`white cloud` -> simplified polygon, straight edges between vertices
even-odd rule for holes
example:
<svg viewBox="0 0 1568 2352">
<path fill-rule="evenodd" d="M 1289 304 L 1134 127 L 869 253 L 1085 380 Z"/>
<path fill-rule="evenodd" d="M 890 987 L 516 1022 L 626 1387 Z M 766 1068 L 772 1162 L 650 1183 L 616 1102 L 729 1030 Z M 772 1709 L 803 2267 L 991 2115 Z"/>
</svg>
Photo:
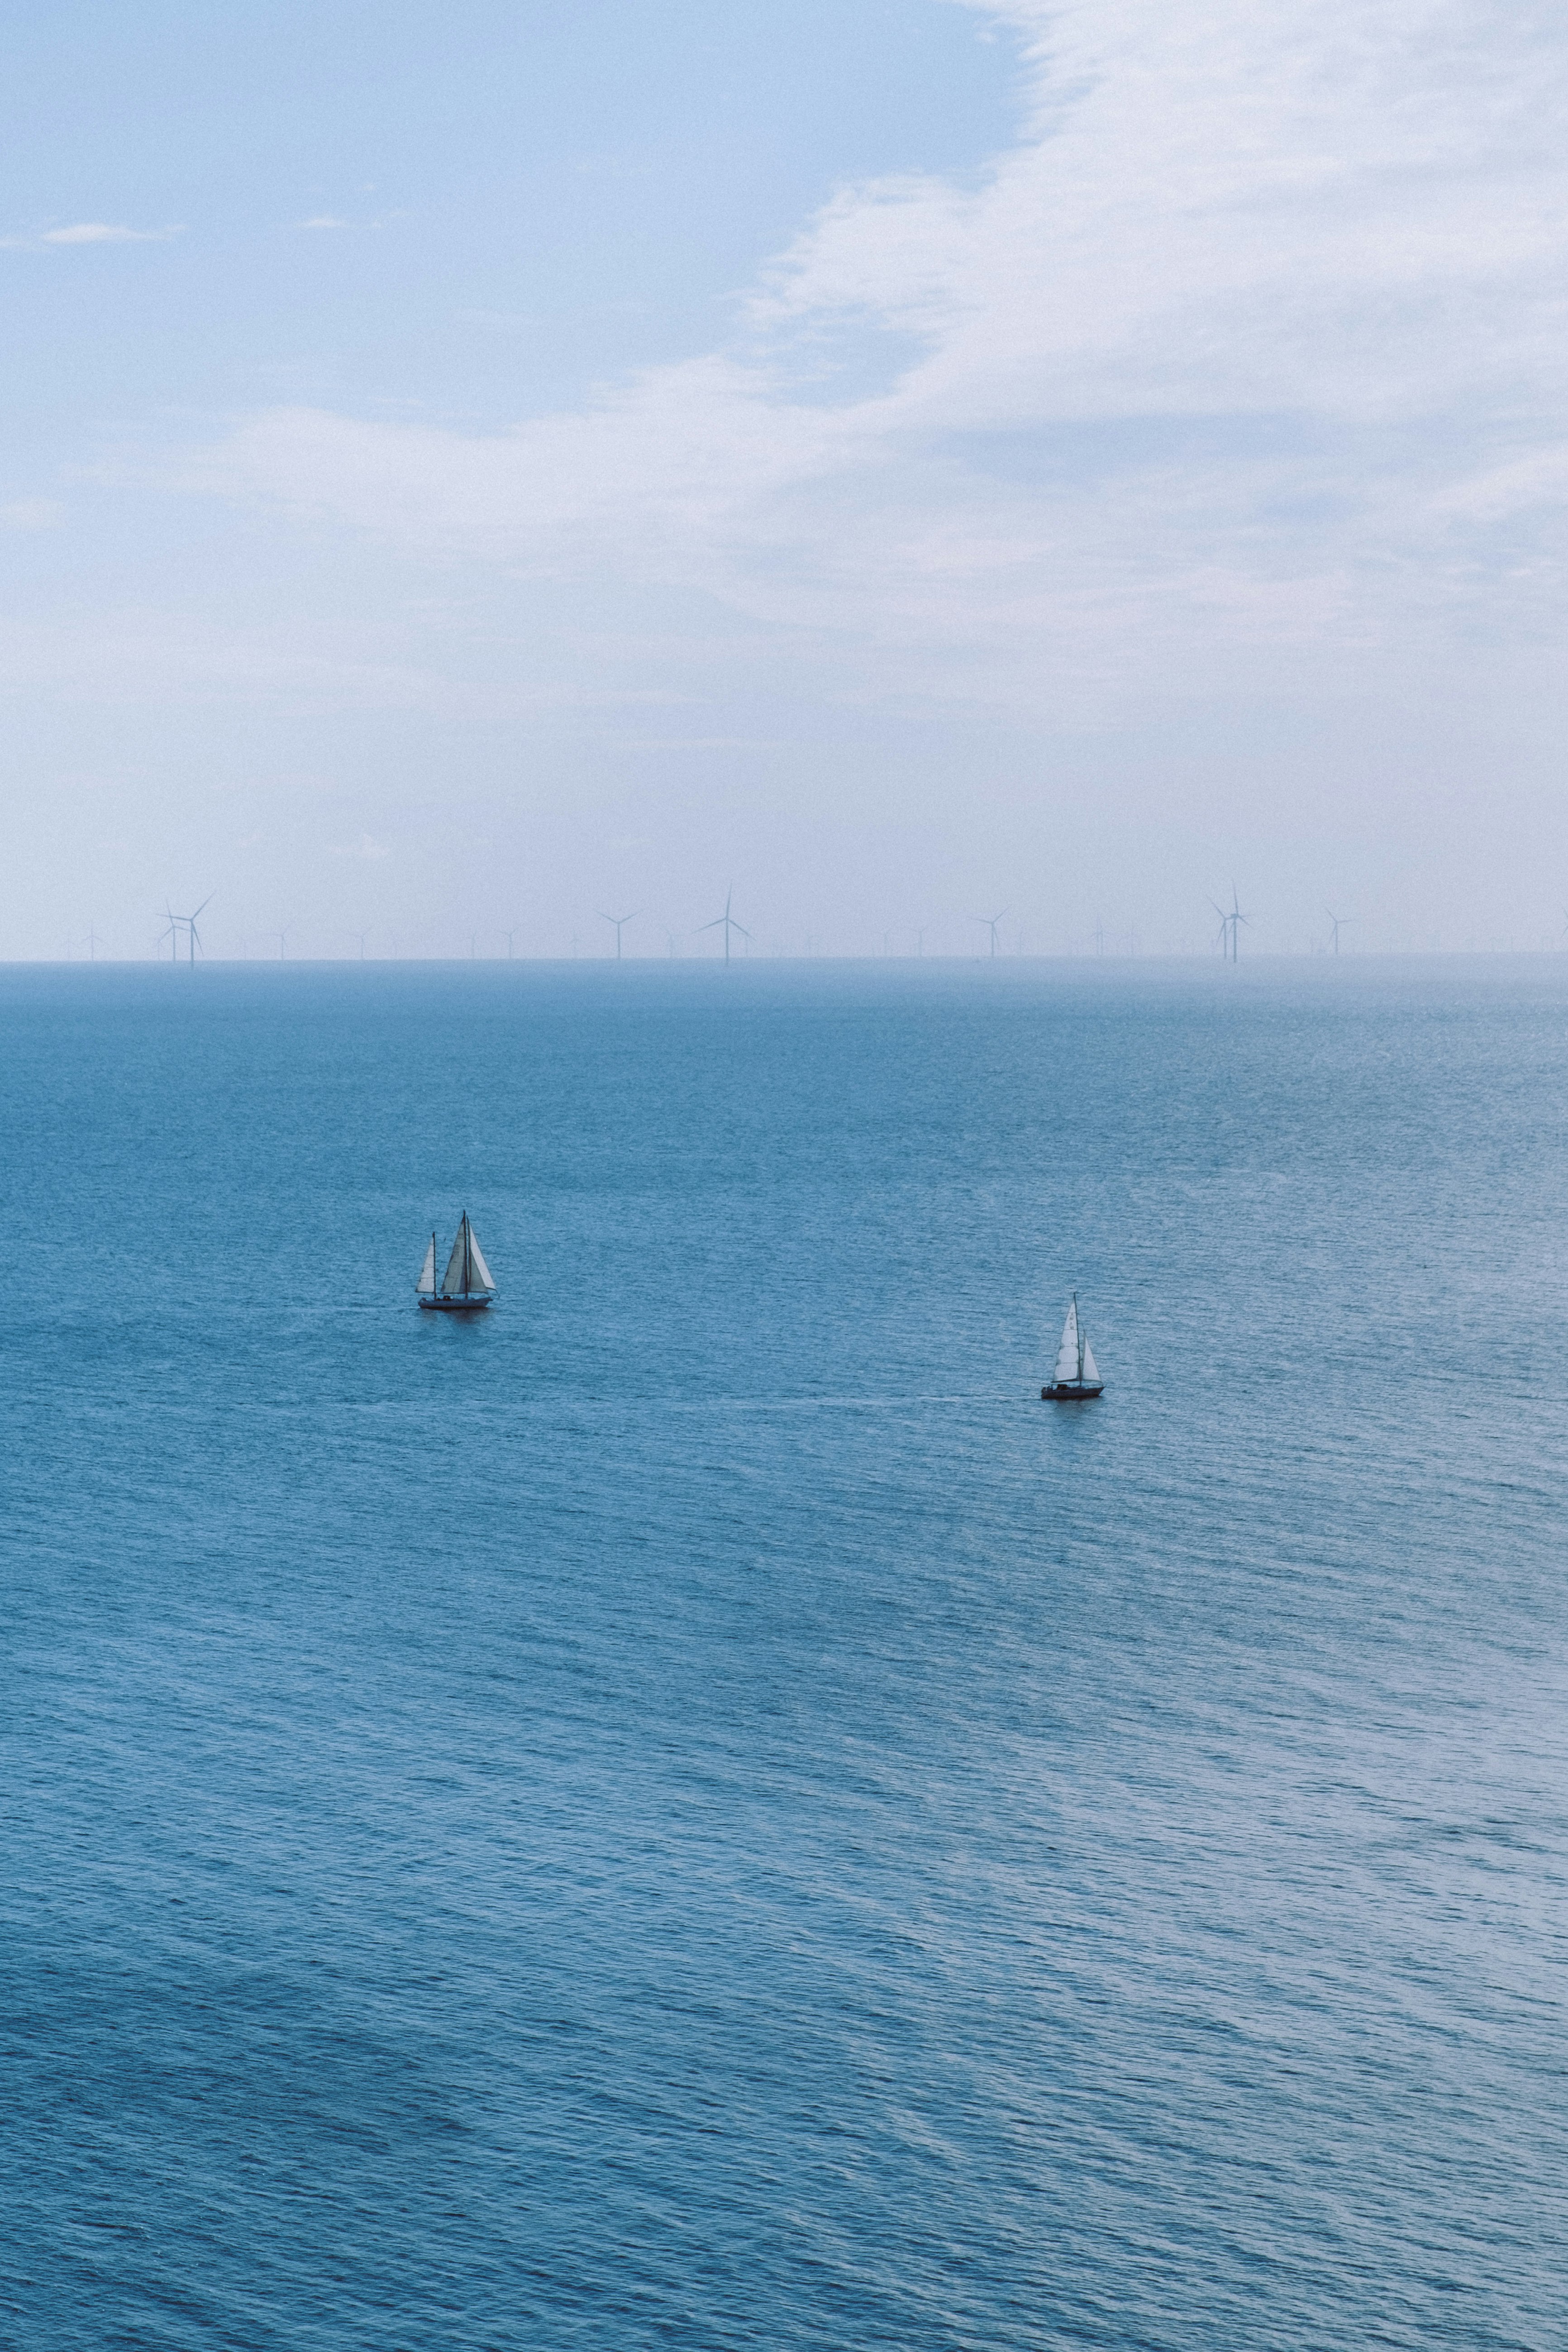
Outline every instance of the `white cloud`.
<svg viewBox="0 0 1568 2352">
<path fill-rule="evenodd" d="M 350 225 L 346 220 L 337 216 L 322 215 L 305 219 L 296 224 L 301 229 L 321 231 L 344 228 Z"/>
<path fill-rule="evenodd" d="M 123 225 L 85 222 L 62 226 L 43 232 L 37 242 L 48 246 L 72 246 L 103 244 L 121 244 L 163 241 L 180 233 L 178 226 L 154 230 L 141 230 Z"/>
<path fill-rule="evenodd" d="M 85 620 L 80 611 L 55 619 L 10 616 L 0 638 L 0 694 L 67 698 L 72 705 L 156 710 L 174 703 L 184 710 L 258 709 L 309 717 L 346 709 L 449 713 L 460 693 L 451 681 L 410 657 L 392 658 L 352 631 L 293 630 L 264 621 L 247 627 L 216 613 L 102 605 Z M 462 708 L 531 708 L 517 693 L 466 686 L 460 689 Z"/>
<path fill-rule="evenodd" d="M 369 833 L 363 833 L 352 843 L 329 845 L 330 854 L 335 856 L 374 862 L 386 859 L 391 854 L 390 846 L 374 839 Z"/>
<path fill-rule="evenodd" d="M 1563 565 L 1562 334 L 1568 298 L 1568 22 L 1479 0 L 1301 0 L 1264 11 L 1252 1 L 1022 0 L 982 12 L 1022 36 L 1031 100 L 1026 136 L 974 186 L 910 176 L 841 191 L 752 289 L 733 347 L 651 371 L 583 407 L 483 436 L 291 407 L 254 416 L 205 462 L 207 482 L 437 553 L 477 553 L 529 573 L 696 587 L 792 636 L 853 646 L 873 689 L 1102 699 L 1148 684 L 1178 692 L 1295 672 L 1306 656 L 1376 666 L 1396 643 L 1427 659 L 1447 633 L 1547 629 Z M 1531 562 L 1514 566 L 1510 536 L 1529 523 Z"/>
<path fill-rule="evenodd" d="M 42 498 L 30 498 L 0 505 L 0 526 L 16 530 L 43 530 L 58 527 L 64 519 L 64 509 L 58 501 Z"/>
</svg>

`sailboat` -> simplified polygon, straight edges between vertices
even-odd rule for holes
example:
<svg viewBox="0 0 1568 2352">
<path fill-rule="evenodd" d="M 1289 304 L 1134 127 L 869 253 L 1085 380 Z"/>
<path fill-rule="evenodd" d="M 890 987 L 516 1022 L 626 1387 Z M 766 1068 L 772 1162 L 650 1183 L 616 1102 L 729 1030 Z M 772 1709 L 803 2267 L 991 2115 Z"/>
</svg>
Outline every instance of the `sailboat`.
<svg viewBox="0 0 1568 2352">
<path fill-rule="evenodd" d="M 1079 1319 L 1075 1291 L 1068 1305 L 1052 1381 L 1041 1391 L 1043 1401 L 1081 1401 L 1100 1396 L 1103 1387 L 1085 1332 Z"/>
<path fill-rule="evenodd" d="M 465 1211 L 438 1289 L 436 1276 L 437 1253 L 436 1234 L 432 1234 L 416 1288 L 419 1307 L 424 1309 L 461 1310 L 487 1307 L 495 1295 L 495 1286 Z"/>
</svg>

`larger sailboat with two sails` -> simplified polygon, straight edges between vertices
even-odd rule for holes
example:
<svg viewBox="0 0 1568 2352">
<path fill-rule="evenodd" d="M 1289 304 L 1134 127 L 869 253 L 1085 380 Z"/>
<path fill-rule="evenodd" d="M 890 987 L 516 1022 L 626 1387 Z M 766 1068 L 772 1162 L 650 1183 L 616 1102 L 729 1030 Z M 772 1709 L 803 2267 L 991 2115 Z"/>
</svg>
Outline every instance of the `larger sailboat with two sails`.
<svg viewBox="0 0 1568 2352">
<path fill-rule="evenodd" d="M 1042 1401 L 1086 1401 L 1101 1395 L 1103 1386 L 1079 1312 L 1075 1292 L 1068 1305 L 1052 1381 L 1041 1390 Z"/>
<path fill-rule="evenodd" d="M 438 1287 L 437 1283 L 437 1239 L 433 1232 L 416 1287 L 421 1309 L 471 1310 L 489 1307 L 495 1295 L 495 1286 L 465 1211 Z"/>
</svg>

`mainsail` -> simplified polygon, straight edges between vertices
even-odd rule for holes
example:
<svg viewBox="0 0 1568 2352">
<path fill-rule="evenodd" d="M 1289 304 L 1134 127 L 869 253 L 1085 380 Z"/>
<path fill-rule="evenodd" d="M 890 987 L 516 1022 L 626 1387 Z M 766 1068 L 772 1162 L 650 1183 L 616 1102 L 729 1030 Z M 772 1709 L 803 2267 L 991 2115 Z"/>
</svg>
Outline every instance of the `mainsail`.
<svg viewBox="0 0 1568 2352">
<path fill-rule="evenodd" d="M 1079 1381 L 1079 1340 L 1076 1294 L 1068 1309 L 1053 1379 L 1057 1386 Z"/>
<path fill-rule="evenodd" d="M 416 1286 L 416 1292 L 423 1296 L 434 1296 L 436 1289 L 436 1238 L 433 1233 Z"/>
<path fill-rule="evenodd" d="M 444 1297 L 459 1297 L 494 1289 L 493 1282 L 474 1238 L 465 1212 L 462 1218 L 442 1282 L 441 1292 Z"/>
</svg>

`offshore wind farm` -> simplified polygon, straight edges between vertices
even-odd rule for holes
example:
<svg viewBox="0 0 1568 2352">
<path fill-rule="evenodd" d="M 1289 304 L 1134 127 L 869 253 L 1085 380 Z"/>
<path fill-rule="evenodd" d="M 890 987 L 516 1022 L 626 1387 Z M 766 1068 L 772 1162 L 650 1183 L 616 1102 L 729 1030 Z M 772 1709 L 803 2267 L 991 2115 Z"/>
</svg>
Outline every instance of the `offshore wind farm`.
<svg viewBox="0 0 1568 2352">
<path fill-rule="evenodd" d="M 1447 938 L 1433 929 L 1401 933 L 1359 915 L 1289 907 L 1271 916 L 1244 913 L 1233 881 L 1229 907 L 1211 896 L 1205 903 L 1215 922 L 1206 927 L 1200 910 L 1189 906 L 1184 922 L 1118 931 L 1098 919 L 1092 927 L 1052 931 L 1048 921 L 1018 917 L 1008 929 L 1007 913 L 885 927 L 873 940 L 856 930 L 842 939 L 789 919 L 747 929 L 735 915 L 732 885 L 721 915 L 674 929 L 654 914 L 641 950 L 626 934 L 647 911 L 599 916 L 610 937 L 598 954 L 616 963 L 739 959 L 1014 961 L 1031 958 L 1110 961 L 1210 958 L 1238 964 L 1244 929 L 1252 957 L 1561 953 L 1568 947 L 1568 924 L 1537 932 L 1464 932 Z M 129 943 L 91 925 L 58 955 L 39 961 L 137 961 L 150 956 L 170 961 L 289 960 L 289 945 L 305 961 L 593 961 L 595 951 L 574 928 L 566 940 L 518 929 L 406 931 L 368 924 L 346 929 L 334 923 L 317 934 L 286 927 L 204 936 L 197 925 L 216 894 L 208 894 L 191 915 L 175 915 L 171 907 Z"/>
</svg>

